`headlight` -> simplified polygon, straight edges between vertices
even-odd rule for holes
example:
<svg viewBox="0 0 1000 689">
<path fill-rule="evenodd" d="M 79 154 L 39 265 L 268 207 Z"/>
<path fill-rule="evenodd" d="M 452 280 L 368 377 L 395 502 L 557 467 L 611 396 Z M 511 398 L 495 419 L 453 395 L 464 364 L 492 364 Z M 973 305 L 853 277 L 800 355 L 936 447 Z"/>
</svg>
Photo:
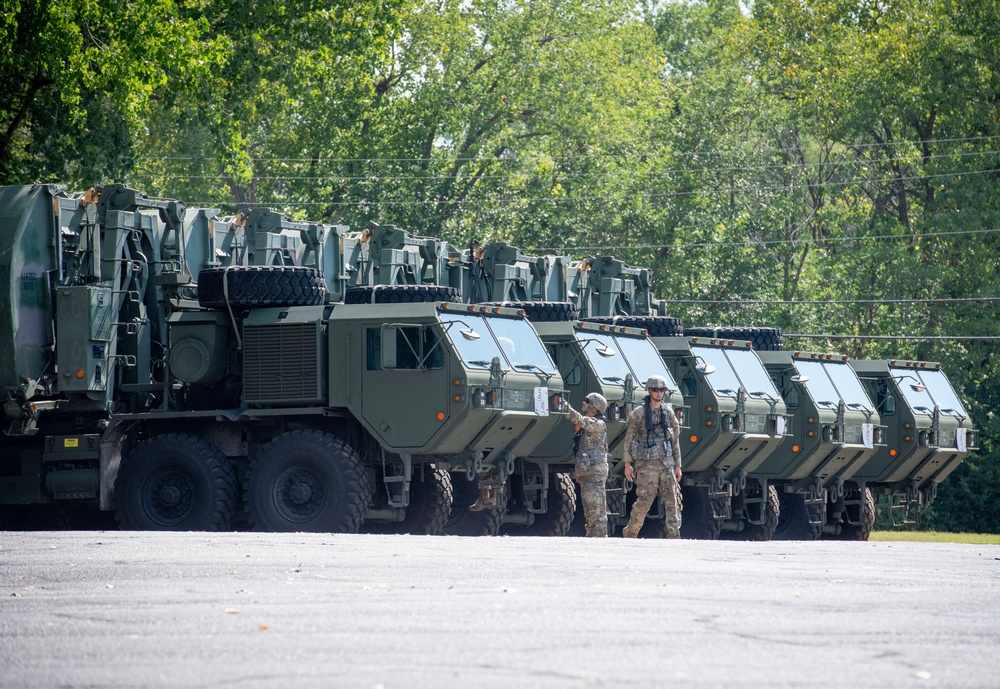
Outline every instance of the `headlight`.
<svg viewBox="0 0 1000 689">
<path fill-rule="evenodd" d="M 476 389 L 472 396 L 473 403 L 474 407 L 478 408 L 482 408 L 486 407 L 487 401 L 487 393 L 483 389 L 479 388 L 480 389 Z"/>
<path fill-rule="evenodd" d="M 834 431 L 833 427 L 829 426 L 824 426 L 822 430 L 822 441 L 828 443 L 833 442 L 834 438 Z"/>
</svg>

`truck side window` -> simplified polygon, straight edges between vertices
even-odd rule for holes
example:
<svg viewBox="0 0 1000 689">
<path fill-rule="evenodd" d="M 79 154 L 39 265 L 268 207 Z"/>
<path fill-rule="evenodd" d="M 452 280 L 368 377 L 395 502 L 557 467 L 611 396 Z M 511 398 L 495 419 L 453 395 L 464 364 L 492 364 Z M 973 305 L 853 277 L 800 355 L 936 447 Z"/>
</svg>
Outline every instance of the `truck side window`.
<svg viewBox="0 0 1000 689">
<path fill-rule="evenodd" d="M 687 398 L 696 396 L 697 394 L 698 385 L 696 376 L 689 369 L 681 379 L 680 387 L 683 397 Z"/>
<path fill-rule="evenodd" d="M 440 341 L 440 337 L 433 328 L 419 327 L 400 327 L 392 329 L 371 328 L 366 331 L 366 369 L 373 371 L 382 370 L 382 338 L 395 336 L 396 364 L 393 370 L 415 370 L 420 368 L 419 356 L 424 356 L 424 368 L 435 369 L 443 368 L 444 362 L 444 350 Z"/>
<path fill-rule="evenodd" d="M 381 343 L 380 330 L 377 328 L 370 328 L 366 330 L 366 369 L 370 371 L 375 371 L 382 370 L 381 361 Z"/>
<path fill-rule="evenodd" d="M 880 415 L 894 415 L 896 411 L 896 406 L 895 399 L 889 386 L 883 382 L 879 382 L 876 387 L 876 406 Z"/>
</svg>

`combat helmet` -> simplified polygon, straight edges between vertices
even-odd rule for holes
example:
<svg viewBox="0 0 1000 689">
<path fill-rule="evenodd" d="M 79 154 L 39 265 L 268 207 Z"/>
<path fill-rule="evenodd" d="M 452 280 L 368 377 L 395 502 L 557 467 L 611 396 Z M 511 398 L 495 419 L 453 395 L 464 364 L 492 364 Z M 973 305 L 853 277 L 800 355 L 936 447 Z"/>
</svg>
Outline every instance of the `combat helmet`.
<svg viewBox="0 0 1000 689">
<path fill-rule="evenodd" d="M 602 415 L 606 412 L 608 404 L 605 397 L 598 393 L 591 393 L 586 396 L 584 401 L 597 408 Z"/>
<path fill-rule="evenodd" d="M 669 390 L 668 384 L 665 378 L 659 375 L 653 375 L 648 378 L 645 385 L 647 391 L 651 388 L 660 388 L 665 390 Z"/>
</svg>

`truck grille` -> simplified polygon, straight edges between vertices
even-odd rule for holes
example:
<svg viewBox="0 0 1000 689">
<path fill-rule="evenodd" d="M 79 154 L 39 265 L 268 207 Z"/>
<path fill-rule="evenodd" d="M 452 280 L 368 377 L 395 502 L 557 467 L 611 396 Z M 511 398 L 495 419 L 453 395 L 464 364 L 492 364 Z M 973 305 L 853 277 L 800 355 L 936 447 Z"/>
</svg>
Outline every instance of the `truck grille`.
<svg viewBox="0 0 1000 689">
<path fill-rule="evenodd" d="M 502 408 L 507 410 L 524 411 L 534 411 L 534 398 L 532 390 L 503 389 L 502 394 Z"/>
<path fill-rule="evenodd" d="M 768 418 L 766 414 L 744 414 L 744 433 L 763 434 L 768 433 L 767 426 L 767 420 Z"/>
<path fill-rule="evenodd" d="M 319 323 L 290 323 L 246 326 L 244 330 L 243 370 L 244 399 L 247 404 L 311 403 L 323 401 L 323 389 L 321 371 Z"/>
</svg>

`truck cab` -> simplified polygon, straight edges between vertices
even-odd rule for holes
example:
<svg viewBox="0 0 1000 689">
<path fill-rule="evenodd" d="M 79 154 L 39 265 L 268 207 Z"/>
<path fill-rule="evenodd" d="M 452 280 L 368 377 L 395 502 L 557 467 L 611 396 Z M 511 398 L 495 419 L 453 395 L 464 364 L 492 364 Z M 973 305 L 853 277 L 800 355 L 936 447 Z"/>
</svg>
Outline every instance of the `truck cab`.
<svg viewBox="0 0 1000 689">
<path fill-rule="evenodd" d="M 933 502 L 938 485 L 978 446 L 979 431 L 972 427 L 969 415 L 939 363 L 933 362 L 891 359 L 887 360 L 854 360 L 850 362 L 865 387 L 886 427 L 885 440 L 870 461 L 857 472 L 857 479 L 866 481 L 872 489 L 889 500 L 894 517 L 901 522 L 913 521 L 920 510 Z"/>
<path fill-rule="evenodd" d="M 758 469 L 758 473 L 777 485 L 781 499 L 782 515 L 776 538 L 816 538 L 823 534 L 840 535 L 848 532 L 868 535 L 874 516 L 871 501 L 866 493 L 865 482 L 856 480 L 858 473 L 883 443 L 885 429 L 873 404 L 845 355 L 800 351 L 764 351 L 759 354 L 780 392 L 791 415 L 790 436 Z"/>
</svg>

